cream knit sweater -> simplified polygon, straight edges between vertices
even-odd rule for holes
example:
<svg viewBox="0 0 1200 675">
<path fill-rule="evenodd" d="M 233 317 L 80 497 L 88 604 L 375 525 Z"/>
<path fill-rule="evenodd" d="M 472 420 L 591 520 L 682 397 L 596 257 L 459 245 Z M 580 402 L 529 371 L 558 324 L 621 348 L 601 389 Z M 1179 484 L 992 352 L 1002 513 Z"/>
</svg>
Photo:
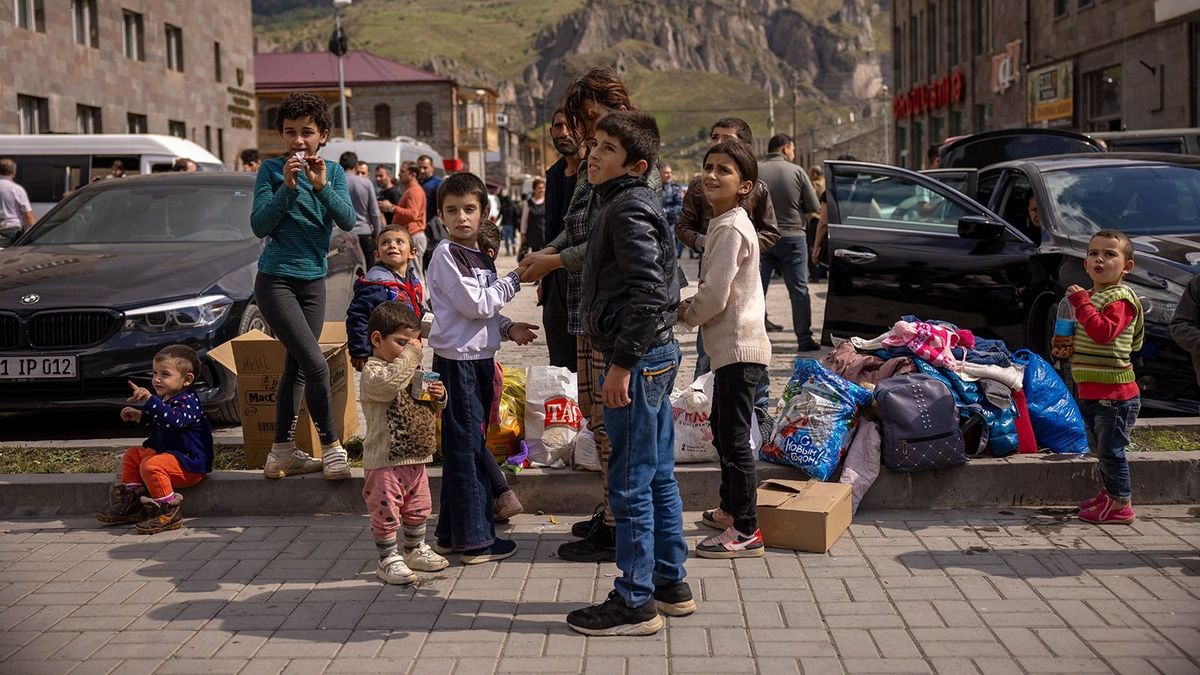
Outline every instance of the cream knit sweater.
<svg viewBox="0 0 1200 675">
<path fill-rule="evenodd" d="M 436 446 L 435 417 L 445 406 L 445 401 L 415 401 L 408 390 L 415 372 L 420 367 L 422 351 L 412 344 L 405 346 L 400 356 L 390 363 L 372 356 L 365 365 L 360 380 L 360 400 L 366 423 L 366 431 L 363 442 L 363 469 L 370 470 L 391 466 L 430 463 Z"/>
<path fill-rule="evenodd" d="M 771 345 L 765 329 L 765 300 L 760 274 L 758 236 L 745 210 L 739 206 L 709 220 L 698 290 L 681 317 L 687 325 L 702 327 L 705 347 L 713 370 L 735 363 L 771 364 Z"/>
</svg>

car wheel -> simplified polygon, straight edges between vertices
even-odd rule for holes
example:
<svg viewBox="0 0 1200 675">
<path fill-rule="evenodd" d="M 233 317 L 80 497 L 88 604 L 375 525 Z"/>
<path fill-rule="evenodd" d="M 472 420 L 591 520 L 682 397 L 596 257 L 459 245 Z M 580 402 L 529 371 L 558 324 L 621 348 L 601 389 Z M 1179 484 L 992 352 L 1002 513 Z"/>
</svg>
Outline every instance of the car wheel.
<svg viewBox="0 0 1200 675">
<path fill-rule="evenodd" d="M 222 425 L 237 425 L 241 423 L 239 402 L 236 392 L 236 384 L 234 384 L 235 389 L 234 396 L 229 400 L 214 407 L 207 412 L 211 423 Z M 250 303 L 246 307 L 240 320 L 238 334 L 242 335 L 252 330 L 258 330 L 272 336 L 270 329 L 257 305 Z"/>
</svg>

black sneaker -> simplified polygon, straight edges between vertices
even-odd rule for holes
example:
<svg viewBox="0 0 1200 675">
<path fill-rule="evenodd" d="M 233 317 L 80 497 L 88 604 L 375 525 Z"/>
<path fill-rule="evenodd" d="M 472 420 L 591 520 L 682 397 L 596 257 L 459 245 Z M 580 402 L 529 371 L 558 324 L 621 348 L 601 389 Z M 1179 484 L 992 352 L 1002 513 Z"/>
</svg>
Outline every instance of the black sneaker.
<svg viewBox="0 0 1200 675">
<path fill-rule="evenodd" d="M 595 509 L 591 518 L 587 520 L 578 522 L 573 525 L 571 529 L 572 536 L 579 538 L 583 538 L 587 537 L 595 525 L 603 522 L 604 507 L 602 502 Z"/>
<path fill-rule="evenodd" d="M 657 610 L 656 601 L 652 599 L 639 608 L 630 608 L 614 589 L 609 595 L 605 602 L 570 612 L 567 617 L 567 623 L 574 631 L 591 636 L 634 636 L 653 635 L 663 628 L 664 622 Z"/>
<path fill-rule="evenodd" d="M 782 332 L 785 328 L 781 325 L 777 324 L 768 319 L 764 319 L 766 331 L 769 332 Z"/>
<path fill-rule="evenodd" d="M 656 586 L 652 597 L 657 603 L 657 607 L 662 613 L 675 617 L 688 616 L 696 611 L 696 605 L 689 585 L 684 581 L 675 582 Z"/>
<path fill-rule="evenodd" d="M 559 548 L 557 554 L 559 559 L 572 562 L 615 562 L 615 528 L 607 526 L 600 522 L 595 526 L 587 537 L 579 540 L 562 544 Z"/>
<path fill-rule="evenodd" d="M 797 352 L 805 352 L 818 351 L 821 349 L 821 345 L 811 338 L 809 338 L 798 343 Z"/>
<path fill-rule="evenodd" d="M 502 560 L 515 554 L 517 547 L 516 541 L 511 540 L 497 539 L 493 544 L 487 547 L 465 550 L 460 553 L 460 562 L 464 565 L 471 565 Z"/>
</svg>

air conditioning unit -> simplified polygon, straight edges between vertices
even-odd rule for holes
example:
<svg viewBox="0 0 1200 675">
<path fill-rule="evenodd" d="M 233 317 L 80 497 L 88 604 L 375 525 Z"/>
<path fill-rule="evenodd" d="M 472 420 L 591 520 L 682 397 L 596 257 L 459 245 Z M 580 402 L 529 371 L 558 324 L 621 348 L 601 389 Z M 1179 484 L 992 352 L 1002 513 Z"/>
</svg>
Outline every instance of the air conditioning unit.
<svg viewBox="0 0 1200 675">
<path fill-rule="evenodd" d="M 507 127 L 509 122 L 508 114 L 503 113 L 498 113 L 496 117 L 497 117 L 497 125 L 501 127 Z"/>
</svg>

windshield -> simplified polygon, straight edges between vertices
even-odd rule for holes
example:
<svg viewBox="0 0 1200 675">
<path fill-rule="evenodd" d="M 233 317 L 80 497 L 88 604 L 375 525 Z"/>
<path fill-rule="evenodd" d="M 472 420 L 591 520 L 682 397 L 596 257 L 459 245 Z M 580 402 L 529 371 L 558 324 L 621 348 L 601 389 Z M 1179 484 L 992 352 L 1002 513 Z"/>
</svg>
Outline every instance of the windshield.
<svg viewBox="0 0 1200 675">
<path fill-rule="evenodd" d="M 247 240 L 254 237 L 249 224 L 253 194 L 250 190 L 224 186 L 204 186 L 177 183 L 168 185 L 81 190 L 65 201 L 60 208 L 37 225 L 21 243 L 44 245 L 175 242 L 221 242 Z"/>
<path fill-rule="evenodd" d="M 1200 233 L 1200 168 L 1175 165 L 1135 165 L 1131 166 L 1100 166 L 1052 171 L 1042 175 L 1054 205 L 1058 222 L 1068 235 L 1085 236 L 1102 229 L 1115 229 L 1130 235 L 1191 234 Z"/>
</svg>

